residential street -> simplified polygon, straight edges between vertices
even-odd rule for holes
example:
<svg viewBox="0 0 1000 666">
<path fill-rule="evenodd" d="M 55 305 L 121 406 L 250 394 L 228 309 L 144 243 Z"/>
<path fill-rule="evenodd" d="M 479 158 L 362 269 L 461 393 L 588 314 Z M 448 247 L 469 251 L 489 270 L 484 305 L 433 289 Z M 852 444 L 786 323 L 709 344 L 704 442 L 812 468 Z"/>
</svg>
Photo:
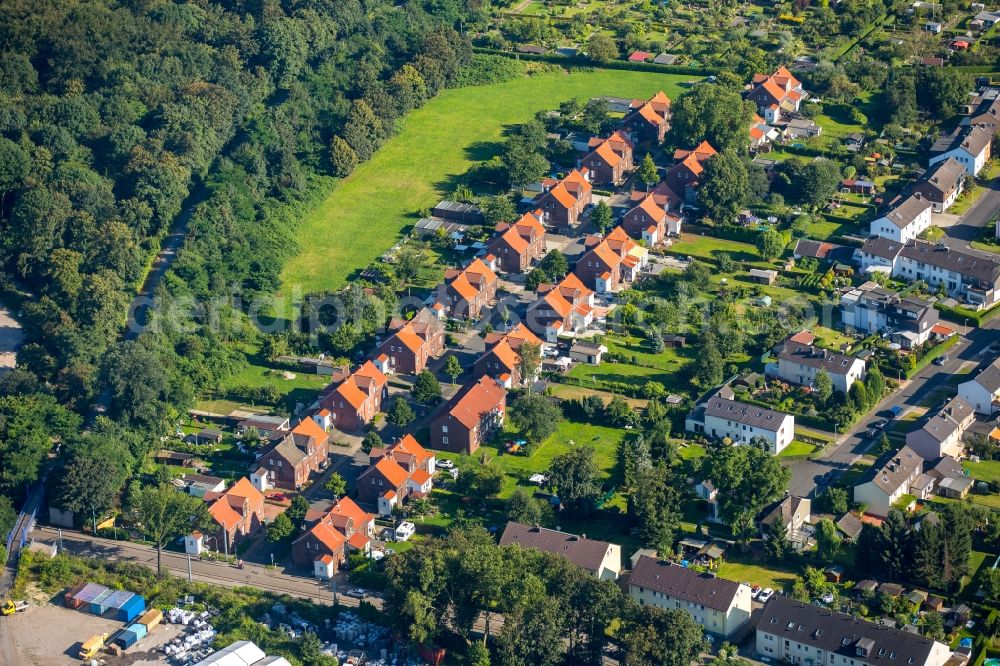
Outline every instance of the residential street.
<svg viewBox="0 0 1000 666">
<path fill-rule="evenodd" d="M 969 251 L 980 252 L 969 247 L 969 242 L 976 239 L 980 236 L 982 229 L 1000 210 L 1000 181 L 995 179 L 985 186 L 986 190 L 974 205 L 967 210 L 957 223 L 945 228 L 946 235 L 942 240 L 951 248 Z M 987 255 L 997 257 L 991 253 Z"/>
</svg>

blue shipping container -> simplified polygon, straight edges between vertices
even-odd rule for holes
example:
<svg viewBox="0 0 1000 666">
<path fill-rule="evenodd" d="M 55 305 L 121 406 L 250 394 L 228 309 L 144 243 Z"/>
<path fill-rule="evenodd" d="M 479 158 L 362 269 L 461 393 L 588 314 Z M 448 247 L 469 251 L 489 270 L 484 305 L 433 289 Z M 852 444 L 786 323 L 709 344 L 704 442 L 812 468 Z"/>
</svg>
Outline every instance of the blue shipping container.
<svg viewBox="0 0 1000 666">
<path fill-rule="evenodd" d="M 128 649 L 146 635 L 147 631 L 145 625 L 133 624 L 119 634 L 115 641 L 119 645 L 124 649 Z"/>
<path fill-rule="evenodd" d="M 144 612 L 145 608 L 145 599 L 140 595 L 135 595 L 127 600 L 127 602 L 118 609 L 117 616 L 118 620 L 124 622 L 130 622 Z"/>
</svg>

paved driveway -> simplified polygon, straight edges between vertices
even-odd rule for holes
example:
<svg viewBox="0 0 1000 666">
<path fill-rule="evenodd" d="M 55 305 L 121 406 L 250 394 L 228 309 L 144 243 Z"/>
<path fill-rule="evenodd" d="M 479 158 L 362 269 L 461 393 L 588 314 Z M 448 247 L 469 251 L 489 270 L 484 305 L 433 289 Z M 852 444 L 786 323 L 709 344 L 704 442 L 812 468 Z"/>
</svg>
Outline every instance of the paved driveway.
<svg viewBox="0 0 1000 666">
<path fill-rule="evenodd" d="M 0 376 L 15 367 L 16 355 L 17 350 L 23 340 L 23 331 L 21 326 L 13 317 L 12 313 L 0 304 Z"/>
</svg>

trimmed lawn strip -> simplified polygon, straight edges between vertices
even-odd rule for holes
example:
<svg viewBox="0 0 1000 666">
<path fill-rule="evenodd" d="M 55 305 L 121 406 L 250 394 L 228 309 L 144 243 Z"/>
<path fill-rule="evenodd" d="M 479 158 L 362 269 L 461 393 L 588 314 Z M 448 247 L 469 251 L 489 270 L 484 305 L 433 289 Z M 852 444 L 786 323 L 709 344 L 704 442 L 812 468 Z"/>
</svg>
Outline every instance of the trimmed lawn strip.
<svg viewBox="0 0 1000 666">
<path fill-rule="evenodd" d="M 737 561 L 743 558 L 734 553 L 735 548 L 730 548 L 726 556 L 731 558 L 720 565 L 717 573 L 722 578 L 734 581 L 755 584 L 785 592 L 790 591 L 792 585 L 799 572 L 798 568 L 781 568 L 782 564 L 771 564 L 766 566 L 749 561 Z"/>
<path fill-rule="evenodd" d="M 302 251 L 283 268 L 283 295 L 302 294 L 316 291 L 340 289 L 360 270 L 393 245 L 405 229 L 417 221 L 420 213 L 451 193 L 459 178 L 475 163 L 490 158 L 508 125 L 529 121 L 537 111 L 553 109 L 571 97 L 585 100 L 597 95 L 645 98 L 662 89 L 673 99 L 681 92 L 680 82 L 689 81 L 692 76 L 616 70 L 591 70 L 526 77 L 501 84 L 448 90 L 407 116 L 400 131 L 349 177 L 339 182 L 327 199 L 302 220 L 298 234 Z"/>
<path fill-rule="evenodd" d="M 779 457 L 792 458 L 804 458 L 814 453 L 817 448 L 815 445 L 799 440 L 794 440 L 779 453 Z"/>
</svg>

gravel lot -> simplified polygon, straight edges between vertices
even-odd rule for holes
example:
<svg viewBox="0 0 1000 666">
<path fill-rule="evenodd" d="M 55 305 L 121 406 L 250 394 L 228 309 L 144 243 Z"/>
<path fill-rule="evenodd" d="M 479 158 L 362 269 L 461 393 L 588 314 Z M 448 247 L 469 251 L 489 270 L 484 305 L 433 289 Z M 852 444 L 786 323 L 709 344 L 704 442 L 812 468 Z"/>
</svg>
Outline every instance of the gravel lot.
<svg viewBox="0 0 1000 666">
<path fill-rule="evenodd" d="M 112 633 L 122 626 L 121 622 L 51 604 L 33 605 L 29 609 L 14 616 L 0 618 L 0 663 L 39 666 L 59 666 L 78 665 L 82 662 L 77 657 L 81 643 L 97 633 Z M 110 665 L 142 666 L 148 664 L 164 664 L 162 653 L 149 654 L 153 649 L 173 638 L 179 631 L 179 626 L 162 624 L 149 635 L 118 658 L 103 653 L 98 656 Z"/>
</svg>

